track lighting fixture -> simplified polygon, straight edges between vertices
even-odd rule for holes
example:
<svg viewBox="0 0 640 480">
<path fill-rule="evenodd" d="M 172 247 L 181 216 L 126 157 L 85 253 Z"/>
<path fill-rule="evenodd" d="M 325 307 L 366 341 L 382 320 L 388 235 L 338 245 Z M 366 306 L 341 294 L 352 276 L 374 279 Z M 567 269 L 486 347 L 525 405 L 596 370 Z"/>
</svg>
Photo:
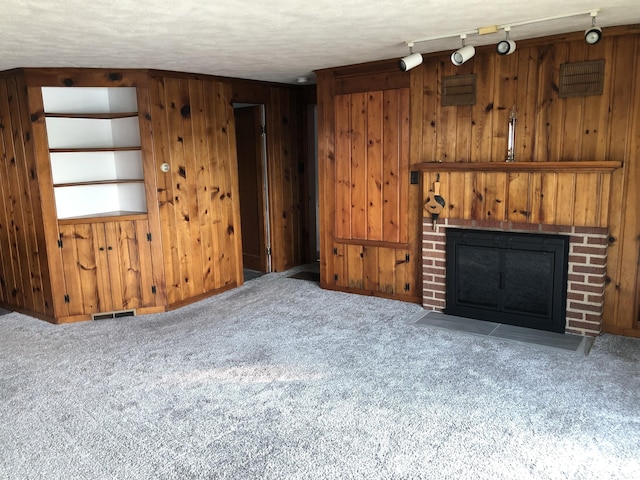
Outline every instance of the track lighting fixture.
<svg viewBox="0 0 640 480">
<path fill-rule="evenodd" d="M 585 32 L 585 39 L 586 43 L 590 45 L 598 43 L 602 37 L 602 31 L 600 27 L 596 26 L 596 22 L 597 10 L 590 13 L 592 20 L 592 24 L 591 28 L 587 29 Z"/>
<path fill-rule="evenodd" d="M 451 56 L 451 60 L 454 65 L 459 66 L 461 65 L 470 59 L 475 55 L 475 47 L 471 45 L 467 46 L 465 44 L 466 34 L 462 34 L 460 37 L 462 41 L 462 48 L 454 52 Z"/>
<path fill-rule="evenodd" d="M 414 68 L 422 63 L 423 59 L 422 55 L 419 53 L 413 53 L 413 43 L 408 43 L 410 51 L 409 55 L 400 59 L 399 64 L 401 70 L 406 71 L 410 70 Z"/>
<path fill-rule="evenodd" d="M 511 27 L 507 25 L 504 29 L 506 35 L 506 39 L 499 42 L 496 47 L 496 50 L 499 55 L 509 55 L 513 53 L 516 49 L 516 42 L 509 39 L 509 34 Z"/>
<path fill-rule="evenodd" d="M 451 60 L 454 65 L 458 66 L 472 58 L 475 54 L 475 48 L 472 46 L 465 46 L 465 40 L 468 35 L 480 35 L 495 34 L 500 30 L 504 30 L 506 34 L 506 39 L 499 42 L 496 46 L 497 53 L 501 55 L 509 55 L 515 51 L 516 47 L 516 42 L 509 39 L 509 31 L 514 27 L 557 20 L 581 15 L 590 14 L 592 18 L 592 26 L 585 31 L 585 40 L 587 44 L 594 44 L 599 42 L 602 37 L 602 31 L 600 27 L 596 26 L 596 17 L 600 9 L 591 10 L 560 14 L 544 17 L 512 22 L 505 25 L 491 25 L 457 33 L 453 33 L 438 35 L 407 41 L 406 43 L 409 47 L 413 47 L 415 43 L 419 43 L 459 36 L 462 40 L 462 47 L 451 55 Z M 400 59 L 400 68 L 404 71 L 408 70 L 422 63 L 422 55 L 412 53 L 408 56 Z"/>
</svg>

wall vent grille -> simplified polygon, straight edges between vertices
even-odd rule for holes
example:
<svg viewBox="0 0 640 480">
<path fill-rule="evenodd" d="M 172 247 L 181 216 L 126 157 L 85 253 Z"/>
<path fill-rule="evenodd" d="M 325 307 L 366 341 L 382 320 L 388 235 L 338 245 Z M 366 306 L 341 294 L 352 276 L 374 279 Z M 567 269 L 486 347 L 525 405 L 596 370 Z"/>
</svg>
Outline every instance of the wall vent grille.
<svg viewBox="0 0 640 480">
<path fill-rule="evenodd" d="M 593 61 L 560 64 L 560 73 L 559 97 L 563 98 L 568 97 L 598 95 L 602 95 L 604 86 L 604 72 L 605 60 L 595 60 Z"/>
<path fill-rule="evenodd" d="M 472 105 L 476 104 L 476 74 L 468 74 L 464 75 L 457 75 L 442 78 L 442 106 L 449 106 Z"/>
</svg>

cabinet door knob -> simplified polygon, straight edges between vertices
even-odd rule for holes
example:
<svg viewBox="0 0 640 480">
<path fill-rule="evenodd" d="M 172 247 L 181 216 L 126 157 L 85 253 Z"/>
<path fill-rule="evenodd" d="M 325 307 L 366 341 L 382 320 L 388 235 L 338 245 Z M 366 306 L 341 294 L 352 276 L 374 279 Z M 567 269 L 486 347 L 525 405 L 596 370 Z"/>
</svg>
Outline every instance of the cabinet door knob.
<svg viewBox="0 0 640 480">
<path fill-rule="evenodd" d="M 103 247 L 99 247 L 100 252 L 101 251 L 104 251 L 106 249 Z"/>
</svg>

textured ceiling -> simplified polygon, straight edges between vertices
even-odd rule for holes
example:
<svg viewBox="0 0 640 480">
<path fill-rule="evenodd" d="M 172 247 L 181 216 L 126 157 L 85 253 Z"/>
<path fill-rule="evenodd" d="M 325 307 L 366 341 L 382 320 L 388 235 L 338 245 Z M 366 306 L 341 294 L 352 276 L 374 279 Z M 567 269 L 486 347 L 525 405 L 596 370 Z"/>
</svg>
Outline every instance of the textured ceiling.
<svg viewBox="0 0 640 480">
<path fill-rule="evenodd" d="M 0 70 L 22 67 L 91 67 L 164 69 L 295 84 L 296 77 L 307 76 L 313 81 L 312 70 L 404 56 L 408 53 L 406 41 L 441 35 L 450 38 L 416 44 L 415 50 L 424 53 L 454 49 L 460 46 L 459 33 L 491 25 L 500 25 L 601 8 L 596 21 L 600 27 L 640 23 L 640 5 L 637 0 L 600 0 L 600 3 L 580 0 L 491 0 L 483 2 L 476 0 L 318 0 L 313 1 L 273 0 L 251 1 L 243 0 L 113 0 L 2 0 L 0 12 Z M 510 31 L 513 40 L 584 30 L 591 22 L 589 13 L 580 16 L 515 27 Z M 504 32 L 467 38 L 467 44 L 478 45 L 496 43 L 503 38 Z"/>
</svg>

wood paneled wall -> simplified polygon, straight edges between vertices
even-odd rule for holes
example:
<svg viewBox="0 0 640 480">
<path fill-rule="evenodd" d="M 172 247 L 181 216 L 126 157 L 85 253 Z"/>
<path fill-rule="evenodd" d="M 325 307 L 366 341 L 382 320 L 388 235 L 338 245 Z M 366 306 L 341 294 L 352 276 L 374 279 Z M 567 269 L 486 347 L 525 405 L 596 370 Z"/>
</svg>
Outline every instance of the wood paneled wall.
<svg viewBox="0 0 640 480">
<path fill-rule="evenodd" d="M 453 67 L 447 53 L 426 56 L 423 65 L 412 71 L 412 104 L 421 114 L 412 116 L 412 131 L 420 134 L 410 139 L 422 162 L 503 162 L 507 155 L 508 119 L 512 107 L 516 107 L 517 114 L 515 159 L 520 162 L 594 161 L 621 161 L 623 166 L 609 174 L 577 175 L 568 172 L 527 174 L 523 172 L 504 174 L 474 172 L 445 174 L 442 179 L 443 196 L 449 196 L 446 214 L 453 218 L 500 219 L 528 222 L 608 226 L 611 238 L 608 256 L 608 276 L 610 280 L 606 290 L 604 321 L 604 331 L 640 336 L 640 284 L 638 270 L 640 250 L 640 225 L 638 221 L 640 176 L 640 28 L 633 26 L 606 29 L 602 41 L 594 46 L 585 45 L 582 33 L 519 42 L 515 54 L 498 57 L 491 46 L 479 48 L 474 58 L 460 67 Z M 604 91 L 602 95 L 562 98 L 558 96 L 560 64 L 605 59 Z M 440 94 L 442 77 L 472 73 L 477 74 L 477 103 L 471 106 L 442 106 Z M 427 176 L 425 182 L 434 182 L 433 176 Z M 508 202 L 504 201 L 506 192 L 511 192 Z"/>
<path fill-rule="evenodd" d="M 335 155 L 336 211 L 334 232 L 337 239 L 354 239 L 407 244 L 408 240 L 407 218 L 404 212 L 408 211 L 409 158 L 408 151 L 409 141 L 409 88 L 336 95 L 335 100 L 336 138 Z"/>
<path fill-rule="evenodd" d="M 321 260 L 321 285 L 326 288 L 417 301 L 420 295 L 419 269 L 418 198 L 420 194 L 418 185 L 410 185 L 410 129 L 409 76 L 399 74 L 397 67 L 386 62 L 379 71 L 377 66 L 323 71 L 318 73 L 319 153 Z"/>
<path fill-rule="evenodd" d="M 229 80 L 233 93 L 233 102 L 262 104 L 265 106 L 266 120 L 267 170 L 269 189 L 270 227 L 272 255 L 272 271 L 282 271 L 309 261 L 307 250 L 303 248 L 309 230 L 306 210 L 305 185 L 307 181 L 308 161 L 303 146 L 305 139 L 305 123 L 304 118 L 306 107 L 304 91 L 300 89 L 265 83 L 239 80 Z"/>
<path fill-rule="evenodd" d="M 37 316 L 53 317 L 53 305 L 45 239 L 42 223 L 41 197 L 39 192 L 36 160 L 34 152 L 26 84 L 22 72 L 16 71 L 0 76 L 0 304 Z"/>
<path fill-rule="evenodd" d="M 602 42 L 592 46 L 586 46 L 582 32 L 518 42 L 518 49 L 510 56 L 496 56 L 494 46 L 478 47 L 475 57 L 460 67 L 452 66 L 449 52 L 425 55 L 423 64 L 406 74 L 410 79 L 410 163 L 437 162 L 479 163 L 484 162 L 504 162 L 507 154 L 509 115 L 514 106 L 517 114 L 515 157 L 517 162 L 571 162 L 604 161 L 621 162 L 622 166 L 611 172 L 578 173 L 563 171 L 512 172 L 480 171 L 442 173 L 442 192 L 448 203 L 443 217 L 507 220 L 529 223 L 547 223 L 608 226 L 610 234 L 604 328 L 608 332 L 640 336 L 640 282 L 638 270 L 640 251 L 639 195 L 640 177 L 640 26 L 605 28 Z M 336 118 L 332 101 L 341 93 L 370 92 L 390 87 L 399 80 L 386 61 L 371 64 L 336 68 L 318 72 L 318 98 L 321 109 L 319 145 L 320 161 L 330 166 L 335 160 L 335 131 L 341 120 Z M 602 95 L 560 98 L 558 92 L 560 64 L 605 59 L 604 89 Z M 475 73 L 477 88 L 475 105 L 443 106 L 440 99 L 443 77 Z M 323 253 L 330 255 L 336 230 L 332 223 L 332 195 L 339 182 L 330 168 L 321 174 L 322 192 L 327 209 L 321 224 L 331 232 L 324 235 Z M 323 280 L 329 282 L 334 269 L 331 259 L 321 263 Z M 422 177 L 424 192 L 435 180 L 435 169 Z M 407 214 L 422 206 L 409 200 Z"/>
<path fill-rule="evenodd" d="M 447 165 L 424 164 L 431 172 L 423 176 L 423 198 L 427 198 L 435 182 L 439 178 L 441 196 L 448 202 L 441 218 L 493 221 L 500 222 L 509 221 L 518 223 L 607 227 L 612 173 L 621 162 L 604 162 L 613 164 L 604 171 L 553 171 L 553 162 L 542 162 L 550 165 L 547 171 L 491 171 L 488 166 L 486 171 L 447 171 Z M 525 166 L 521 161 L 516 164 L 499 164 L 509 166 Z M 596 162 L 582 162 L 590 165 Z"/>
<path fill-rule="evenodd" d="M 200 77 L 163 74 L 153 74 L 150 79 L 151 112 L 155 163 L 158 174 L 158 201 L 162 228 L 163 249 L 167 302 L 170 307 L 175 307 L 222 290 L 242 284 L 242 255 L 234 121 L 231 102 L 232 94 L 230 86 L 215 80 Z M 168 173 L 159 172 L 161 163 L 167 163 L 170 169 Z"/>
<path fill-rule="evenodd" d="M 307 160 L 303 155 L 306 91 L 300 88 L 241 80 L 164 71 L 42 68 L 1 72 L 0 77 L 0 305 L 54 321 L 78 321 L 109 308 L 154 311 L 180 306 L 242 283 L 241 236 L 233 100 L 266 105 L 273 260 L 274 271 L 284 270 L 306 261 L 304 243 L 306 212 L 301 207 Z M 148 213 L 105 221 L 110 225 L 57 221 L 41 86 L 136 86 Z M 98 237 L 108 238 L 122 258 L 102 262 Z M 167 162 L 170 171 L 164 174 L 159 166 Z M 91 275 L 90 280 L 81 278 L 84 273 Z M 95 235 L 102 227 L 105 235 Z"/>
</svg>

